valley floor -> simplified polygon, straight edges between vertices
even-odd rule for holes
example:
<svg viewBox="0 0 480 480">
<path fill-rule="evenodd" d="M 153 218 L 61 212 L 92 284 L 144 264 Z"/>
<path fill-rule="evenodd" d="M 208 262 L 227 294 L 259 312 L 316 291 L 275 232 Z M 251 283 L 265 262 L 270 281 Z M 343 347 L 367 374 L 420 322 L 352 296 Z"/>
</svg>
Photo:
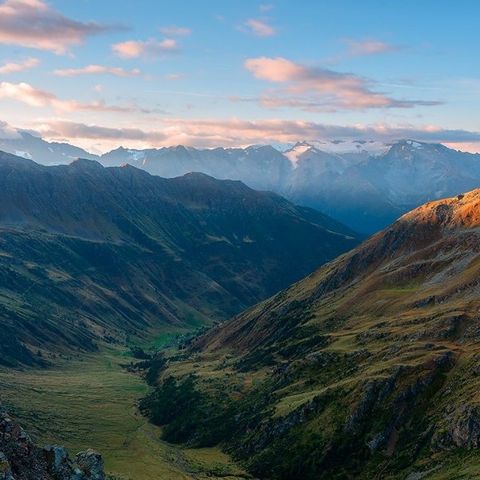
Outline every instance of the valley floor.
<svg viewBox="0 0 480 480">
<path fill-rule="evenodd" d="M 96 355 L 80 356 L 54 368 L 19 371 L 0 370 L 0 401 L 41 444 L 54 443 L 66 446 L 73 453 L 91 447 L 101 452 L 105 460 L 106 471 L 117 480 L 173 480 L 230 479 L 249 478 L 228 456 L 216 449 L 186 449 L 163 442 L 160 438 L 161 430 L 149 424 L 136 408 L 136 401 L 147 393 L 147 387 L 141 378 L 126 371 L 120 365 L 131 360 L 120 350 L 109 348 Z"/>
</svg>

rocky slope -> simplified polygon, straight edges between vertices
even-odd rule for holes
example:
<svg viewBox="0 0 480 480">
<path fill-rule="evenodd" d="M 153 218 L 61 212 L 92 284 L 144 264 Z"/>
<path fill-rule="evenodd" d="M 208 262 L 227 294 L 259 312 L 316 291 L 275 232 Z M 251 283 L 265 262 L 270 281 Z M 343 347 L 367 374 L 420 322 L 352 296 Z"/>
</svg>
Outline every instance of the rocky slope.
<svg viewBox="0 0 480 480">
<path fill-rule="evenodd" d="M 356 245 L 359 240 L 350 230 L 318 212 L 295 206 L 277 195 L 253 191 L 240 182 L 219 181 L 202 174 L 192 174 L 173 179 L 155 177 L 133 167 L 105 168 L 95 161 L 78 160 L 67 166 L 45 167 L 28 160 L 0 153 L 0 329 L 0 363 L 7 365 L 50 362 L 57 353 L 63 355 L 79 349 L 95 350 L 97 340 L 123 342 L 130 337 L 147 336 L 165 326 L 193 327 L 223 319 L 268 296 L 313 270 L 320 264 Z"/>
<path fill-rule="evenodd" d="M 463 195 L 426 204 L 400 218 L 395 224 L 296 284 L 203 335 L 166 365 L 159 378 L 159 388 L 143 405 L 154 421 L 163 425 L 168 439 L 196 444 L 221 443 L 261 478 L 288 479 L 440 479 L 477 478 L 480 467 L 478 452 L 480 445 L 480 368 L 480 189 Z M 172 418 L 168 398 L 187 415 Z M 197 406 L 213 416 L 212 422 L 201 416 Z"/>
<path fill-rule="evenodd" d="M 103 462 L 101 456 L 92 450 L 78 453 L 74 460 L 70 459 L 68 453 L 62 446 L 51 445 L 41 448 L 34 444 L 27 432 L 23 429 L 10 417 L 3 411 L 0 415 L 0 480 L 105 480 L 105 475 L 103 469 Z"/>
</svg>

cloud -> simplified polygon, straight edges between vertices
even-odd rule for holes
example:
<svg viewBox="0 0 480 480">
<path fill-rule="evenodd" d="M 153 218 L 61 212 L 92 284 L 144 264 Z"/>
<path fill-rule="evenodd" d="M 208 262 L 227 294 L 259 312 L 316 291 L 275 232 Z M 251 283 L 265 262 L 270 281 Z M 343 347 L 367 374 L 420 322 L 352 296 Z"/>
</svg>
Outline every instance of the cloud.
<svg viewBox="0 0 480 480">
<path fill-rule="evenodd" d="M 177 36 L 187 36 L 191 34 L 191 29 L 186 27 L 180 27 L 175 25 L 171 25 L 169 26 L 165 26 L 160 28 L 159 31 L 164 35 L 168 37 Z"/>
<path fill-rule="evenodd" d="M 303 65 L 281 57 L 271 58 L 265 57 L 246 59 L 244 66 L 257 78 L 268 82 L 282 85 L 284 89 L 271 92 L 259 98 L 259 103 L 270 108 L 279 107 L 286 107 L 299 108 L 303 110 L 334 111 L 341 109 L 352 110 L 361 110 L 373 108 L 411 108 L 417 106 L 428 106 L 437 105 L 441 103 L 437 101 L 424 101 L 395 99 L 381 92 L 374 91 L 371 86 L 373 82 L 350 73 L 343 73 L 324 68 Z"/>
<path fill-rule="evenodd" d="M 23 71 L 36 67 L 40 62 L 37 58 L 30 57 L 21 62 L 13 63 L 14 62 L 3 64 L 5 65 L 0 66 L 0 74 L 6 75 Z"/>
<path fill-rule="evenodd" d="M 138 41 L 132 40 L 114 44 L 112 47 L 113 52 L 119 57 L 129 59 L 129 58 L 148 57 L 157 57 L 163 54 L 177 52 L 179 49 L 177 42 L 173 39 L 166 38 L 166 39 L 160 41 L 155 39 L 151 39 L 144 41 Z"/>
<path fill-rule="evenodd" d="M 316 141 L 326 140 L 331 141 L 382 141 L 386 143 L 405 138 L 412 138 L 419 141 L 447 143 L 452 146 L 469 144 L 476 145 L 477 151 L 480 151 L 480 132 L 462 130 L 446 129 L 434 126 L 415 126 L 411 125 L 393 126 L 387 124 L 343 126 L 324 124 L 320 123 L 278 119 L 251 121 L 236 119 L 163 119 L 159 121 L 160 130 L 143 130 L 139 128 L 115 128 L 56 120 L 46 122 L 38 128 L 44 136 L 54 140 L 65 139 L 76 139 L 101 141 L 110 148 L 133 143 L 147 147 L 157 147 L 181 144 L 207 148 L 222 146 L 243 146 L 259 143 L 291 143 L 299 140 Z"/>
<path fill-rule="evenodd" d="M 274 7 L 274 5 L 272 4 L 261 4 L 259 7 L 259 9 L 261 13 L 265 13 L 272 10 Z"/>
<path fill-rule="evenodd" d="M 21 136 L 16 128 L 15 128 L 11 126 L 6 122 L 2 121 L 0 121 L 0 139 L 16 139 L 21 138 Z"/>
<path fill-rule="evenodd" d="M 58 120 L 46 123 L 38 128 L 40 132 L 47 137 L 75 139 L 110 140 L 118 140 L 120 139 L 137 141 L 160 142 L 165 139 L 165 135 L 160 132 L 149 132 L 134 128 L 113 128 L 66 121 Z"/>
<path fill-rule="evenodd" d="M 80 44 L 89 36 L 115 30 L 119 27 L 98 24 L 94 22 L 81 22 L 66 17 L 52 8 L 44 0 L 5 0 L 0 6 L 0 43 L 50 51 L 59 54 L 65 54 L 71 46 Z"/>
<path fill-rule="evenodd" d="M 185 78 L 185 74 L 183 73 L 172 73 L 165 75 L 165 78 L 172 81 L 176 81 Z"/>
<path fill-rule="evenodd" d="M 251 34 L 260 37 L 270 37 L 276 35 L 276 29 L 265 21 L 263 20 L 251 18 L 246 21 L 243 26 L 246 31 Z"/>
<path fill-rule="evenodd" d="M 54 75 L 65 77 L 70 77 L 82 75 L 108 74 L 120 77 L 133 77 L 141 75 L 141 71 L 138 69 L 126 70 L 122 68 L 118 67 L 111 67 L 100 65 L 96 65 L 92 64 L 81 68 L 73 69 L 59 69 L 54 71 Z"/>
<path fill-rule="evenodd" d="M 389 53 L 395 52 L 400 50 L 400 47 L 382 41 L 376 40 L 365 40 L 359 41 L 348 39 L 344 42 L 348 45 L 349 55 L 354 56 L 364 56 L 380 54 Z"/>
<path fill-rule="evenodd" d="M 53 93 L 38 89 L 29 84 L 24 82 L 18 83 L 0 82 L 0 99 L 9 99 L 17 101 L 33 107 L 50 107 L 57 111 L 66 112 L 84 111 L 103 112 L 132 112 L 139 111 L 139 107 L 129 106 L 108 105 L 102 100 L 88 103 L 80 102 L 76 100 L 64 100 L 59 98 Z"/>
</svg>

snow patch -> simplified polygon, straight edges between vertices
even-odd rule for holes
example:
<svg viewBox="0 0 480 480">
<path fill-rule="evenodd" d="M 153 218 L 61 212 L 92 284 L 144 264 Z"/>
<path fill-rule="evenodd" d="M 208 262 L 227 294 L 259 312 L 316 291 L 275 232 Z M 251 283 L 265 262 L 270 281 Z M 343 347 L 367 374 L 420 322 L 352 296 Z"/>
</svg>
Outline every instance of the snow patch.
<svg viewBox="0 0 480 480">
<path fill-rule="evenodd" d="M 29 152 L 25 151 L 16 150 L 15 153 L 16 156 L 23 157 L 23 158 L 31 160 L 32 159 L 32 155 Z"/>
<path fill-rule="evenodd" d="M 127 151 L 129 155 L 129 160 L 132 160 L 136 162 L 142 162 L 145 158 L 145 153 L 144 151 L 134 150 L 127 150 Z"/>
<path fill-rule="evenodd" d="M 423 148 L 423 144 L 412 140 L 407 140 L 406 143 L 410 146 L 416 149 L 418 149 Z"/>
<path fill-rule="evenodd" d="M 314 147 L 307 143 L 299 143 L 289 150 L 285 151 L 284 154 L 292 164 L 294 168 L 297 168 L 301 155 L 302 155 Z"/>
</svg>

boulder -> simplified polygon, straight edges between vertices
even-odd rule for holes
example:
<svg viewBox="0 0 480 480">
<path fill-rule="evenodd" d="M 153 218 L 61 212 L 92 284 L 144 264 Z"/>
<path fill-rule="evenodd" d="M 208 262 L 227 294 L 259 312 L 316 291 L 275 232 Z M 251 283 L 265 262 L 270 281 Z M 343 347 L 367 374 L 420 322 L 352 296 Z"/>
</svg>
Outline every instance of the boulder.
<svg viewBox="0 0 480 480">
<path fill-rule="evenodd" d="M 0 416 L 0 480 L 106 480 L 103 468 L 103 461 L 101 455 L 92 450 L 81 452 L 72 460 L 65 448 L 57 445 L 48 445 L 43 448 L 36 445 L 25 430 L 4 411 Z"/>
</svg>

